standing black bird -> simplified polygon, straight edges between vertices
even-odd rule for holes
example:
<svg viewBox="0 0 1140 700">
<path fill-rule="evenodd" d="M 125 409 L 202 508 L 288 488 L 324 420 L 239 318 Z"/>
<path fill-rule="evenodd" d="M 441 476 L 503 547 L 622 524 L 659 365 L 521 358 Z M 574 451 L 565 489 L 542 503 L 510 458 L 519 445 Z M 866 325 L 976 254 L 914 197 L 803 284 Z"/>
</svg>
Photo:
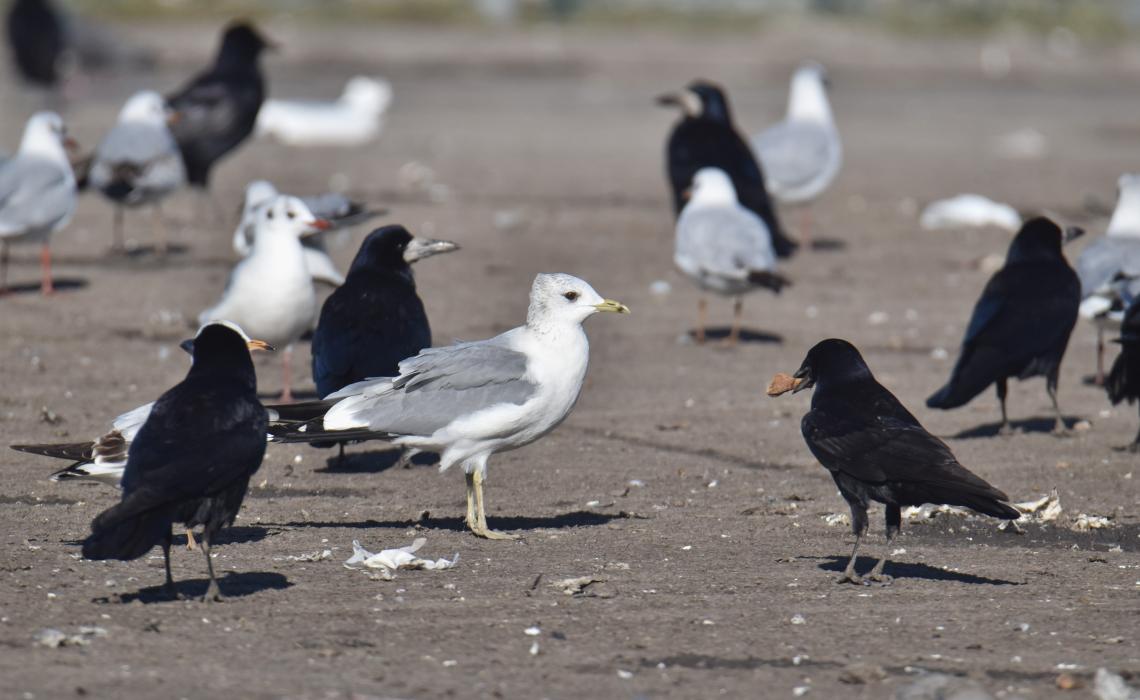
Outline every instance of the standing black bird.
<svg viewBox="0 0 1140 700">
<path fill-rule="evenodd" d="M 66 47 L 66 37 L 60 16 L 48 0 L 16 0 L 11 4 L 7 17 L 7 36 L 16 67 L 26 82 L 46 87 L 54 87 L 61 77 L 62 61 Z"/>
<path fill-rule="evenodd" d="M 850 508 L 855 546 L 840 582 L 862 583 L 862 578 L 854 571 L 859 544 L 868 529 L 867 508 L 870 500 L 885 504 L 887 549 L 901 527 L 901 507 L 929 503 L 962 506 L 1001 519 L 1017 519 L 1020 513 L 1006 502 L 1009 497 L 963 467 L 944 442 L 927 432 L 898 399 L 875 379 L 857 349 L 845 340 L 827 339 L 812 347 L 795 375 L 795 392 L 815 386 L 810 411 L 802 418 L 801 430 L 810 451 L 830 473 Z M 886 555 L 870 571 L 870 580 L 887 582 L 891 578 L 882 574 Z"/>
<path fill-rule="evenodd" d="M 1121 344 L 1121 352 L 1115 360 L 1105 383 L 1105 389 L 1110 400 L 1115 406 L 1125 400 L 1130 404 L 1140 399 L 1140 304 L 1134 299 L 1128 307 L 1123 320 L 1120 337 L 1116 340 Z M 1140 432 L 1128 448 L 1133 453 L 1140 452 Z"/>
<path fill-rule="evenodd" d="M 237 23 L 227 28 L 213 66 L 193 79 L 186 87 L 166 99 L 174 114 L 171 130 L 181 150 L 189 183 L 204 190 L 208 188 L 210 171 L 214 163 L 245 140 L 252 133 L 265 93 L 264 80 L 258 63 L 261 52 L 274 46 L 249 24 Z"/>
<path fill-rule="evenodd" d="M 1081 282 L 1062 254 L 1062 244 L 1082 234 L 1082 229 L 1071 227 L 1064 232 L 1050 219 L 1039 217 L 1025 223 L 1010 245 L 1004 267 L 991 277 L 974 309 L 963 342 L 960 356 L 948 383 L 926 400 L 929 408 L 951 409 L 964 405 L 992 384 L 996 385 L 1002 416 L 1001 433 L 1010 432 L 1005 403 L 1008 379 L 1013 377 L 1022 380 L 1043 374 L 1056 417 L 1054 432 L 1061 435 L 1065 427 L 1056 397 L 1059 368 L 1078 314 L 1081 297 Z"/>
<path fill-rule="evenodd" d="M 423 305 L 417 294 L 411 264 L 426 257 L 455 250 L 459 247 L 450 241 L 415 238 L 400 224 L 377 228 L 366 237 L 354 259 L 344 284 L 334 291 L 324 303 L 312 342 L 312 373 L 319 394 L 323 397 L 348 385 L 368 378 L 398 375 L 398 363 L 431 346 L 431 331 Z"/>
<path fill-rule="evenodd" d="M 266 448 L 267 412 L 257 399 L 256 377 L 249 349 L 265 345 L 248 339 L 239 328 L 225 321 L 205 325 L 194 339 L 193 364 L 185 379 L 158 399 L 130 447 L 122 484 L 122 502 L 99 515 L 92 523 L 92 534 L 83 542 L 83 557 L 95 560 L 113 559 L 132 560 L 142 556 L 157 544 L 163 548 L 168 593 L 176 595 L 170 564 L 173 523 L 182 523 L 188 528 L 203 525 L 201 543 L 207 562 L 210 581 L 205 599 L 221 599 L 213 570 L 209 546 L 219 531 L 233 522 L 244 499 L 250 477 L 259 468 Z"/>
<path fill-rule="evenodd" d="M 771 235 L 774 249 L 779 257 L 789 257 L 798 245 L 786 237 L 767 192 L 764 175 L 747 142 L 740 136 L 733 123 L 727 98 L 721 87 L 708 81 L 697 80 L 681 91 L 657 97 L 657 104 L 680 107 L 684 114 L 671 133 L 666 150 L 667 172 L 672 190 L 675 215 L 679 215 L 686 202 L 686 193 L 693 183 L 693 178 L 698 170 L 708 167 L 718 168 L 729 175 L 741 205 L 751 210 L 763 220 Z"/>
</svg>

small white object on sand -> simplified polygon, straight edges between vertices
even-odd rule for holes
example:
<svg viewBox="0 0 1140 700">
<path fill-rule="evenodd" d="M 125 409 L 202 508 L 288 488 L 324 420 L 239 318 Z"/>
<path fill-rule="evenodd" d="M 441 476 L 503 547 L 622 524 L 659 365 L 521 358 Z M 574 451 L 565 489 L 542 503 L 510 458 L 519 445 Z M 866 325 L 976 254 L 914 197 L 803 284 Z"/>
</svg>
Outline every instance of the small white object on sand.
<svg viewBox="0 0 1140 700">
<path fill-rule="evenodd" d="M 927 230 L 990 226 L 1016 231 L 1021 227 L 1021 217 L 1012 206 L 994 201 L 978 194 L 962 194 L 955 197 L 933 202 L 924 209 L 920 217 L 920 225 Z"/>
<path fill-rule="evenodd" d="M 459 553 L 455 554 L 452 559 L 441 558 L 434 560 L 420 558 L 414 555 L 426 542 L 426 538 L 417 538 L 411 545 L 390 549 L 386 549 L 376 553 L 368 552 L 357 540 L 353 541 L 353 556 L 344 562 L 344 567 L 352 569 L 378 569 L 390 576 L 393 571 L 400 569 L 419 569 L 436 570 L 453 568 L 459 561 Z"/>
</svg>

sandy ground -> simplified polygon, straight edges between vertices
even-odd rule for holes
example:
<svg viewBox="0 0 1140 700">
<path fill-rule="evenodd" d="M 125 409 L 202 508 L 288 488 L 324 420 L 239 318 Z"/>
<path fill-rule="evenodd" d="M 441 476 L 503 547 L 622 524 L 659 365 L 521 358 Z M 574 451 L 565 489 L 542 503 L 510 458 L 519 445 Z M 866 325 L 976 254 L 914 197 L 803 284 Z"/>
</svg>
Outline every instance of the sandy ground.
<svg viewBox="0 0 1140 700">
<path fill-rule="evenodd" d="M 117 495 L 100 485 L 49 483 L 52 460 L 7 451 L 1 473 L 0 695 L 7 697 L 587 697 L 887 697 L 925 670 L 969 677 L 998 697 L 1091 696 L 1088 687 L 1063 694 L 1054 681 L 1065 670 L 1084 683 L 1099 666 L 1140 675 L 1140 547 L 1136 456 L 1119 450 L 1137 431 L 1136 409 L 1109 406 L 1102 392 L 1081 383 L 1093 368 L 1093 333 L 1078 327 L 1060 381 L 1065 414 L 1092 427 L 1063 440 L 1047 434 L 1049 403 L 1041 379 L 1013 386 L 1009 410 L 1027 432 L 996 438 L 997 404 L 989 394 L 953 413 L 928 412 L 922 402 L 948 375 L 969 311 L 987 276 L 978 260 L 1005 251 L 1004 231 L 922 232 L 915 211 L 929 199 L 974 190 L 1026 210 L 1047 210 L 1098 233 L 1107 221 L 1090 203 L 1112 204 L 1117 174 L 1136 167 L 1139 56 L 1134 49 L 1088 49 L 1069 58 L 1049 54 L 1036 40 L 1009 38 L 1014 71 L 1003 80 L 986 79 L 979 67 L 980 43 L 930 38 L 906 42 L 867 31 L 787 24 L 755 35 L 427 32 L 423 30 L 315 30 L 273 26 L 288 50 L 266 61 L 274 95 L 332 97 L 351 73 L 382 73 L 395 84 L 395 105 L 381 141 L 360 150 L 292 150 L 264 141 L 246 146 L 217 170 L 217 195 L 230 214 L 247 179 L 270 176 L 285 190 L 309 194 L 338 180 L 418 233 L 457 240 L 463 252 L 422 262 L 416 274 L 439 343 L 485 337 L 522 321 L 531 277 L 538 271 L 571 271 L 633 308 L 632 316 L 591 319 L 593 362 L 580 402 L 565 424 L 540 443 L 492 459 L 488 496 L 493 525 L 524 535 L 517 544 L 477 540 L 462 529 L 463 478 L 424 466 L 397 470 L 384 446 L 357 446 L 344 466 L 311 447 L 273 446 L 216 561 L 226 603 L 160 602 L 161 556 L 130 562 L 82 562 L 77 551 L 89 521 Z M 757 294 L 745 304 L 752 341 L 732 350 L 679 342 L 693 322 L 698 294 L 671 266 L 672 225 L 662 170 L 662 146 L 673 116 L 652 107 L 651 96 L 703 74 L 729 86 L 740 125 L 756 129 L 782 114 L 787 74 L 807 55 L 831 65 L 846 154 L 845 172 L 814 209 L 817 237 L 842 241 L 843 249 L 801 254 L 785 267 L 796 285 L 779 298 Z M 108 258 L 110 209 L 89 194 L 71 227 L 57 237 L 57 279 L 82 283 L 47 299 L 25 292 L 0 301 L 0 443 L 90 439 L 114 416 L 155 397 L 182 377 L 187 363 L 175 344 L 225 284 L 230 225 L 205 225 L 187 196 L 166 207 L 183 252 L 167 260 Z M 823 517 L 846 510 L 828 475 L 809 455 L 797 428 L 809 396 L 770 400 L 762 392 L 772 372 L 794 370 L 811 344 L 830 335 L 855 341 L 880 379 L 972 469 L 1022 501 L 1059 491 L 1062 518 L 1020 536 L 996 532 L 996 521 L 945 516 L 905 526 L 888 567 L 895 585 L 872 588 L 835 585 L 853 537 Z M 93 144 L 128 94 L 141 87 L 173 88 L 212 50 L 210 31 L 146 27 L 131 35 L 166 50 L 160 74 L 103 78 L 82 88 L 64 110 L 79 140 Z M 342 567 L 355 538 L 374 552 L 423 537 L 428 557 L 461 555 L 454 570 L 403 572 L 388 583 Z M 14 149 L 24 118 L 41 102 L 9 83 L 1 88 L 0 143 Z M 1037 160 L 1003 159 L 995 145 L 1003 135 L 1027 127 L 1043 134 L 1047 151 Z M 205 590 L 202 555 L 178 549 L 173 570 L 186 594 Z M 46 648 L 32 641 L 44 627 L 76 635 L 81 627 L 103 628 L 87 645 Z M 400 167 L 415 160 L 435 171 L 437 198 L 401 185 Z M 15 283 L 36 281 L 35 250 L 22 247 L 11 272 Z M 1110 529 L 1079 533 L 1070 526 L 1080 512 L 1113 517 Z M 258 364 L 266 397 L 281 388 L 276 357 Z M 599 579 L 578 596 L 565 595 L 551 584 L 583 575 Z M 881 518 L 876 510 L 863 568 L 882 552 Z M 129 218 L 131 237 L 149 243 L 148 218 Z M 727 325 L 731 303 L 713 300 L 714 325 Z M 347 266 L 363 229 L 334 254 Z M 332 556 L 316 563 L 290 559 L 326 548 Z M 308 390 L 307 348 L 294 361 Z M 656 298 L 649 285 L 663 278 L 673 292 Z"/>
</svg>

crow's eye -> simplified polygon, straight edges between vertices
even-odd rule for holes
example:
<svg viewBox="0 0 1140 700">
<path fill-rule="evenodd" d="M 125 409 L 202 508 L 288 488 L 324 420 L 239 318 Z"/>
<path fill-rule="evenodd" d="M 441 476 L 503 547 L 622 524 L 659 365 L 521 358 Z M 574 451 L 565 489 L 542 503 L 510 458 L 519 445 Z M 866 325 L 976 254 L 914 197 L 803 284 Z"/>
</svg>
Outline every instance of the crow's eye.
<svg viewBox="0 0 1140 700">
<path fill-rule="evenodd" d="M 291 210 L 287 211 L 287 218 L 291 220 L 296 218 L 295 217 L 295 212 Z"/>
<path fill-rule="evenodd" d="M 563 294 L 564 298 L 572 302 L 579 298 L 579 293 L 575 291 L 569 291 Z"/>
</svg>

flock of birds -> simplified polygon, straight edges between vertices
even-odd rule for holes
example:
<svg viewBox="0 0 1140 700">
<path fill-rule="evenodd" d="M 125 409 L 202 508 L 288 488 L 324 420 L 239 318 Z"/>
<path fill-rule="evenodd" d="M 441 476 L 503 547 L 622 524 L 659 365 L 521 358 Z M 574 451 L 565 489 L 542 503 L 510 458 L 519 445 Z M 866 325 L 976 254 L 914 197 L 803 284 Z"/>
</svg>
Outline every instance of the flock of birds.
<svg viewBox="0 0 1140 700">
<path fill-rule="evenodd" d="M 466 525 L 475 535 L 499 540 L 518 537 L 489 528 L 483 491 L 491 455 L 529 444 L 549 433 L 571 412 L 584 382 L 590 353 L 583 322 L 598 312 L 629 313 L 627 306 L 599 295 L 587 282 L 565 273 L 536 275 L 524 324 L 492 338 L 433 348 L 429 321 L 417 293 L 412 264 L 457 249 L 456 243 L 417 237 L 398 224 L 379 227 L 365 237 L 346 275 L 340 273 L 320 242 L 325 231 L 366 221 L 382 212 L 333 194 L 304 199 L 280 193 L 267 181 L 250 182 L 232 245 L 241 256 L 218 303 L 200 313 L 198 334 L 182 346 L 193 358 L 185 379 L 156 400 L 113 419 L 110 431 L 91 442 L 13 446 L 19 450 L 71 461 L 53 479 L 94 479 L 120 487 L 121 501 L 95 518 L 82 552 L 89 559 L 136 559 L 158 545 L 164 552 L 168 592 L 177 595 L 169 564 L 175 524 L 199 534 L 211 581 L 207 598 L 220 597 L 209 553 L 218 531 L 232 523 L 270 442 L 304 442 L 327 447 L 381 439 L 403 449 L 405 459 L 421 451 L 439 454 L 441 471 L 459 465 L 466 476 Z M 726 342 L 738 343 L 743 295 L 759 288 L 778 292 L 789 283 L 778 262 L 796 253 L 773 204 L 806 205 L 826 191 L 842 167 L 842 146 L 827 95 L 825 71 L 813 62 L 795 71 L 786 119 L 747 142 L 736 129 L 724 90 L 710 81 L 697 81 L 657 101 L 682 111 L 666 145 L 667 171 L 676 215 L 675 264 L 702 289 L 735 299 L 734 322 Z M 154 206 L 158 251 L 167 247 L 159 206 L 164 197 L 187 184 L 207 194 L 212 166 L 257 130 L 266 102 L 259 57 L 271 44 L 250 24 L 227 27 L 213 65 L 169 97 L 150 91 L 132 96 L 78 178 L 74 172 L 64 122 L 52 112 L 31 117 L 16 155 L 0 163 L 0 291 L 4 284 L 9 241 L 43 243 L 43 293 L 51 293 L 49 237 L 71 220 L 82 179 L 115 203 L 114 246 L 122 246 L 121 208 Z M 1105 237 L 1085 250 L 1076 273 L 1063 255 L 1063 243 L 1081 233 L 1040 217 L 1026 222 L 1011 243 L 1004 267 L 990 279 L 975 306 L 951 377 L 926 403 L 945 410 L 964 405 L 994 384 L 1000 402 L 1003 432 L 1010 429 L 1005 407 L 1008 379 L 1044 376 L 1060 433 L 1066 429 L 1056 398 L 1060 363 L 1079 312 L 1121 329 L 1122 351 L 1104 384 L 1113 403 L 1140 397 L 1140 316 L 1133 289 L 1140 277 L 1140 178 L 1121 178 L 1121 203 Z M 1006 495 L 969 471 L 873 375 L 855 346 L 831 338 L 814 345 L 794 375 L 776 375 L 770 395 L 815 389 L 801 431 L 813 455 L 828 469 L 851 510 L 856 545 L 842 581 L 887 581 L 884 556 L 865 578 L 854 567 L 871 500 L 886 504 L 887 545 L 901 528 L 901 507 L 931 503 L 961 506 L 998 518 L 1018 518 Z M 252 351 L 282 349 L 285 378 L 281 404 L 265 406 L 258 399 Z M 320 400 L 291 402 L 291 347 L 312 330 L 311 365 Z M 317 280 L 337 287 L 321 306 L 313 286 Z M 705 302 L 702 297 L 695 339 L 705 343 Z"/>
</svg>

